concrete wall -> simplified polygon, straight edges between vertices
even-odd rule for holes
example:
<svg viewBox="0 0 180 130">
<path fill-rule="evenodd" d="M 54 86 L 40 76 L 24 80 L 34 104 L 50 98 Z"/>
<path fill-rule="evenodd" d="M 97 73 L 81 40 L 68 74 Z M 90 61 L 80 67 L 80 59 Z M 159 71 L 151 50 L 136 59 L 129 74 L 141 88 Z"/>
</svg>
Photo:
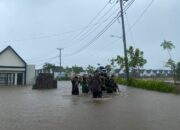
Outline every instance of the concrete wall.
<svg viewBox="0 0 180 130">
<path fill-rule="evenodd" d="M 27 85 L 31 85 L 35 84 L 35 65 L 27 65 L 26 76 L 26 83 Z"/>
<path fill-rule="evenodd" d="M 12 71 L 13 72 L 17 72 L 15 71 L 20 72 L 25 71 L 25 68 L 0 68 L 0 71 L 4 71 L 11 72 Z"/>
<path fill-rule="evenodd" d="M 24 67 L 25 65 L 19 58 L 16 54 L 15 56 L 15 53 L 10 49 L 6 50 L 1 56 L 0 54 L 0 66 L 13 66 Z"/>
</svg>

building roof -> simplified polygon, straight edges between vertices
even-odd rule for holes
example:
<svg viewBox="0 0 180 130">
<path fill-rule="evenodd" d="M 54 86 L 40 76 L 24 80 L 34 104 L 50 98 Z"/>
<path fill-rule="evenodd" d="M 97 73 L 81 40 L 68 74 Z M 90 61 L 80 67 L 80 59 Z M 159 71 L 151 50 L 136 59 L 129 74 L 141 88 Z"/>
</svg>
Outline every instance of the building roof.
<svg viewBox="0 0 180 130">
<path fill-rule="evenodd" d="M 28 64 L 22 59 L 23 58 L 19 56 L 19 55 L 11 46 L 7 46 L 5 49 L 0 52 L 0 56 L 1 55 L 6 51 L 9 49 L 13 51 L 16 56 L 26 65 Z"/>
</svg>

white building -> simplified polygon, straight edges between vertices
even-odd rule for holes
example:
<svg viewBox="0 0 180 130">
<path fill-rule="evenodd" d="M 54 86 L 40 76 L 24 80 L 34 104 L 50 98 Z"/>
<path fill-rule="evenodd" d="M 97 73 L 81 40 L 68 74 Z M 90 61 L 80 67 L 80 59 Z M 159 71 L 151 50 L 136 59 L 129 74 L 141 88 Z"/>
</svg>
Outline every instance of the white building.
<svg viewBox="0 0 180 130">
<path fill-rule="evenodd" d="M 27 64 L 16 52 L 11 46 L 9 46 L 4 49 L 4 50 L 0 52 L 0 85 L 30 85 L 34 84 L 35 80 L 35 66 L 33 65 L 27 65 Z"/>
</svg>

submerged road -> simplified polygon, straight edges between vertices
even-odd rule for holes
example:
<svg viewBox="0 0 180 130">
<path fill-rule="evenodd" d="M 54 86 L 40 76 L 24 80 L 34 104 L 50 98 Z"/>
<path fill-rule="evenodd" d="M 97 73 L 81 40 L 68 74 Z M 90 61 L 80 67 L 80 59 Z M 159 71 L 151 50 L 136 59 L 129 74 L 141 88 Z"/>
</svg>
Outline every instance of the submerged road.
<svg viewBox="0 0 180 130">
<path fill-rule="evenodd" d="M 71 82 L 58 82 L 58 89 L 50 90 L 32 90 L 31 86 L 27 87 L 6 87 L 0 86 L 0 130 L 180 130 L 180 96 L 175 95 L 143 90 L 134 88 L 128 88 L 124 86 L 119 86 L 122 92 L 118 94 L 109 95 L 105 94 L 103 100 L 93 100 L 90 95 L 71 96 Z"/>
</svg>

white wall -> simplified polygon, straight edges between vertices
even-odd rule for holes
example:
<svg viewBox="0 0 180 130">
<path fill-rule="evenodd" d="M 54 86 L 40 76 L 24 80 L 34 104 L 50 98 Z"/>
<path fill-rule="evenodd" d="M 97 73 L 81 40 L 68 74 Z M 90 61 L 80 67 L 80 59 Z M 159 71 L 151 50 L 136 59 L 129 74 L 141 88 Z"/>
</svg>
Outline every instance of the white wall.
<svg viewBox="0 0 180 130">
<path fill-rule="evenodd" d="M 0 68 L 0 72 L 1 70 L 4 71 L 10 71 L 14 72 L 15 71 L 20 72 L 18 71 L 22 72 L 20 71 L 25 71 L 25 68 Z"/>
<path fill-rule="evenodd" d="M 3 53 L 0 55 L 0 66 L 13 66 L 24 67 L 25 65 L 20 59 L 16 54 L 15 56 L 15 53 L 10 49 L 7 50 Z"/>
<path fill-rule="evenodd" d="M 35 65 L 27 65 L 26 76 L 26 83 L 27 85 L 31 85 L 35 84 Z"/>
</svg>

